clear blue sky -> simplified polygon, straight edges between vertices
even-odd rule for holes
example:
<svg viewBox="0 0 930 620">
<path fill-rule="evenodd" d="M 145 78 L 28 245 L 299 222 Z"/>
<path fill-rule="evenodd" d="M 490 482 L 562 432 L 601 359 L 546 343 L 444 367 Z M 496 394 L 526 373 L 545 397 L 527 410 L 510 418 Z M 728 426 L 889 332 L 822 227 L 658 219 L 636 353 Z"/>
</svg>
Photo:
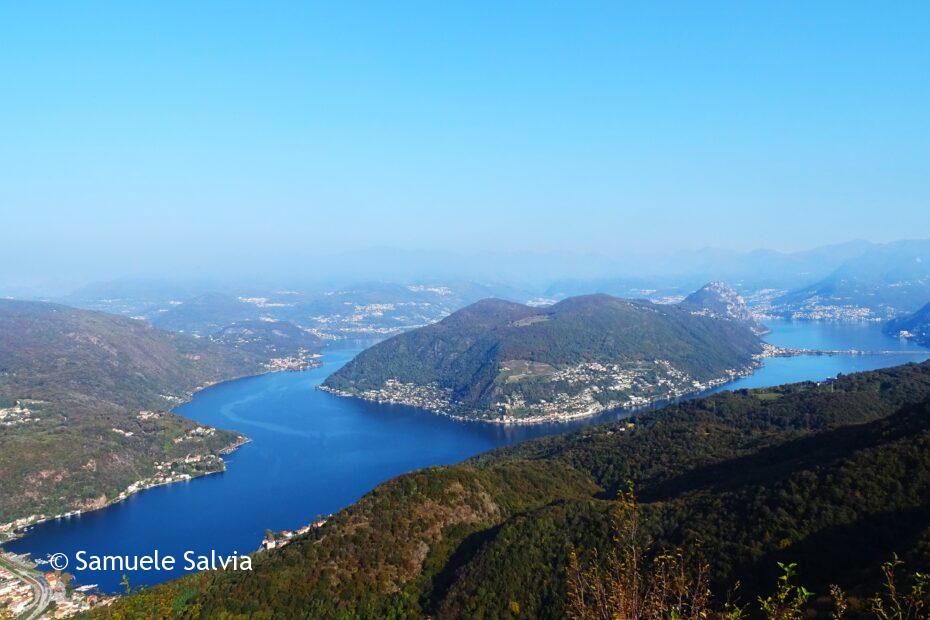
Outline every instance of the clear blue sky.
<svg viewBox="0 0 930 620">
<path fill-rule="evenodd" d="M 49 273 L 101 276 L 162 269 L 233 269 L 250 262 L 264 269 L 301 268 L 316 253 L 381 246 L 621 253 L 656 248 L 701 247 L 797 249 L 855 238 L 877 240 L 930 236 L 930 3 L 793 3 L 511 3 L 187 2 L 5 2 L 0 10 L 0 278 Z"/>
</svg>

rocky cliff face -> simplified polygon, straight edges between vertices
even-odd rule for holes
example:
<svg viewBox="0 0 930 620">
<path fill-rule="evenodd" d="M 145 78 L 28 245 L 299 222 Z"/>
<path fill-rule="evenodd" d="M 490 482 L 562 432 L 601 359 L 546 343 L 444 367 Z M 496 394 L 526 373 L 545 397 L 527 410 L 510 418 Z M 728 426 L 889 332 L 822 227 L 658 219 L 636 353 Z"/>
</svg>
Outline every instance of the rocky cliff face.
<svg viewBox="0 0 930 620">
<path fill-rule="evenodd" d="M 744 300 L 735 290 L 723 282 L 715 281 L 707 284 L 687 297 L 681 302 L 681 306 L 695 314 L 727 319 L 739 322 L 749 327 L 755 334 L 763 334 L 769 331 L 764 325 L 754 318 Z"/>
</svg>

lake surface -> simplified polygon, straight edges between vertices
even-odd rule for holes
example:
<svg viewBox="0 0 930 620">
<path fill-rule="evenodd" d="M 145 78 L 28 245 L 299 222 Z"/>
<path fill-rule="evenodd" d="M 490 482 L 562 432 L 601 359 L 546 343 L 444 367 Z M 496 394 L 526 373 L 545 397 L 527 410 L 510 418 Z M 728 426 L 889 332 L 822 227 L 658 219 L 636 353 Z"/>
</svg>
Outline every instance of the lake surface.
<svg viewBox="0 0 930 620">
<path fill-rule="evenodd" d="M 453 463 L 484 451 L 526 439 L 621 417 L 626 413 L 609 413 L 583 422 L 517 427 L 465 423 L 402 406 L 383 405 L 336 397 L 314 388 L 360 349 L 327 350 L 324 366 L 304 372 L 277 373 L 221 384 L 199 393 L 176 412 L 200 422 L 245 433 L 253 440 L 227 458 L 227 472 L 144 491 L 115 506 L 82 515 L 38 525 L 24 538 L 5 545 L 14 552 L 29 552 L 38 560 L 56 552 L 66 554 L 78 585 L 98 584 L 103 591 L 120 591 L 121 571 L 74 571 L 76 552 L 100 555 L 136 555 L 158 553 L 177 557 L 179 565 L 170 571 L 128 572 L 132 586 L 154 584 L 183 574 L 185 551 L 200 555 L 254 552 L 266 530 L 294 529 L 352 503 L 379 483 L 405 472 L 432 465 Z M 759 387 L 803 380 L 821 380 L 835 375 L 929 359 L 930 351 L 883 335 L 877 325 L 772 322 L 767 341 L 784 346 L 835 350 L 902 351 L 901 355 L 819 356 L 766 359 L 763 369 L 719 389 Z"/>
</svg>

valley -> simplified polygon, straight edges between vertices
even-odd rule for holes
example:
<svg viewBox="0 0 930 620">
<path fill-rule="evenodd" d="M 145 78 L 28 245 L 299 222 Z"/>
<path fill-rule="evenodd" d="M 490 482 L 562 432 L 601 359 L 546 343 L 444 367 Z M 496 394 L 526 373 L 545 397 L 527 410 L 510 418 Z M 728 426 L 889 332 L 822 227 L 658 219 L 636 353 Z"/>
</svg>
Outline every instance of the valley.
<svg viewBox="0 0 930 620">
<path fill-rule="evenodd" d="M 0 3 L 4 95 L 0 106 L 0 620 L 930 620 L 930 58 L 930 3 L 420 3 L 204 2 Z"/>
<path fill-rule="evenodd" d="M 433 465 L 456 463 L 476 454 L 526 440 L 626 419 L 630 412 L 614 411 L 571 422 L 529 425 L 498 425 L 463 422 L 404 406 L 335 397 L 316 389 L 326 376 L 355 356 L 359 349 L 327 349 L 325 366 L 298 373 L 276 373 L 216 385 L 199 393 L 174 411 L 201 426 L 231 429 L 253 440 L 227 457 L 225 473 L 146 490 L 106 509 L 39 523 L 24 537 L 4 546 L 11 551 L 28 552 L 40 560 L 57 551 L 73 556 L 80 549 L 123 556 L 156 548 L 181 558 L 186 550 L 208 555 L 211 549 L 222 555 L 250 553 L 259 547 L 267 529 L 297 531 L 320 516 L 335 513 L 359 499 L 378 484 L 403 473 Z M 930 351 L 912 347 L 898 356 L 885 355 L 765 357 L 754 374 L 716 388 L 737 390 L 805 380 L 822 380 L 836 375 L 926 359 Z M 897 344 L 874 326 L 774 321 L 767 340 L 783 348 L 882 350 Z M 103 592 L 120 592 L 121 573 L 84 571 L 74 573 L 77 585 L 98 584 Z M 184 574 L 181 565 L 171 572 L 132 572 L 128 578 L 136 586 L 157 584 Z M 300 542 L 298 535 L 287 546 Z"/>
<path fill-rule="evenodd" d="M 481 455 L 457 465 L 435 467 L 394 478 L 280 549 L 256 555 L 253 571 L 198 574 L 155 587 L 99 611 L 98 617 L 113 617 L 113 613 L 154 614 L 180 604 L 211 614 L 285 614 L 303 608 L 320 615 L 491 615 L 515 601 L 531 617 L 560 617 L 565 604 L 566 539 L 581 548 L 604 545 L 610 534 L 611 497 L 632 478 L 642 499 L 645 527 L 665 545 L 696 544 L 695 535 L 707 542 L 715 591 L 724 591 L 738 577 L 749 600 L 777 577 L 775 561 L 800 562 L 802 582 L 821 589 L 835 581 L 857 593 L 878 587 L 874 577 L 844 568 L 879 561 L 896 549 L 918 565 L 928 525 L 924 503 L 926 479 L 926 400 L 930 387 L 928 364 L 911 364 L 891 369 L 747 391 L 739 389 L 594 426 L 587 426 Z M 321 396 L 321 406 L 360 407 L 375 421 L 394 426 L 394 407 Z M 418 424 L 454 426 L 458 441 L 495 426 L 458 423 L 423 414 Z M 790 327 L 783 341 L 777 323 L 772 336 L 784 342 L 797 339 L 801 333 Z M 916 475 L 900 476 L 904 462 Z M 286 597 L 265 597 L 271 591 L 288 592 Z M 807 333 L 810 340 L 824 339 L 828 334 Z M 772 358 L 788 363 L 810 358 Z M 848 536 L 864 542 L 850 547 Z M 249 424 L 267 424 L 260 418 L 251 418 Z M 403 426 L 393 440 L 407 436 Z M 246 420 L 240 412 L 229 419 Z"/>
</svg>

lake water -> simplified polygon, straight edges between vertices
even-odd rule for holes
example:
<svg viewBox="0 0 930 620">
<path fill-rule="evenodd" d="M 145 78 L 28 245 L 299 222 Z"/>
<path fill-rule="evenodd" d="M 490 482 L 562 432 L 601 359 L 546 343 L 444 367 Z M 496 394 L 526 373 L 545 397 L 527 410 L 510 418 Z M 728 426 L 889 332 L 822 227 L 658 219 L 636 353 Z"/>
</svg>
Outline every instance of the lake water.
<svg viewBox="0 0 930 620">
<path fill-rule="evenodd" d="M 24 537 L 5 546 L 14 552 L 30 552 L 35 559 L 64 552 L 78 584 L 98 584 L 103 591 L 118 592 L 122 572 L 74 571 L 76 552 L 100 555 L 172 554 L 179 560 L 175 570 L 128 573 L 132 586 L 154 584 L 182 574 L 186 550 L 198 555 L 248 553 L 256 550 L 266 530 L 294 529 L 350 504 L 379 483 L 404 472 L 432 465 L 453 463 L 483 451 L 526 439 L 617 418 L 622 414 L 606 414 L 580 423 L 517 427 L 465 423 L 402 406 L 376 404 L 336 397 L 314 389 L 323 379 L 353 356 L 358 349 L 328 350 L 323 367 L 303 372 L 271 374 L 222 384 L 199 393 L 176 412 L 200 422 L 245 433 L 253 441 L 229 456 L 227 472 L 145 491 L 117 505 L 82 515 L 41 524 Z M 767 341 L 784 346 L 838 350 L 892 350 L 909 352 L 901 355 L 819 356 L 770 359 L 753 375 L 734 382 L 721 389 L 758 387 L 810 379 L 820 380 L 834 375 L 929 359 L 930 351 L 883 335 L 877 325 L 772 322 Z"/>
</svg>

